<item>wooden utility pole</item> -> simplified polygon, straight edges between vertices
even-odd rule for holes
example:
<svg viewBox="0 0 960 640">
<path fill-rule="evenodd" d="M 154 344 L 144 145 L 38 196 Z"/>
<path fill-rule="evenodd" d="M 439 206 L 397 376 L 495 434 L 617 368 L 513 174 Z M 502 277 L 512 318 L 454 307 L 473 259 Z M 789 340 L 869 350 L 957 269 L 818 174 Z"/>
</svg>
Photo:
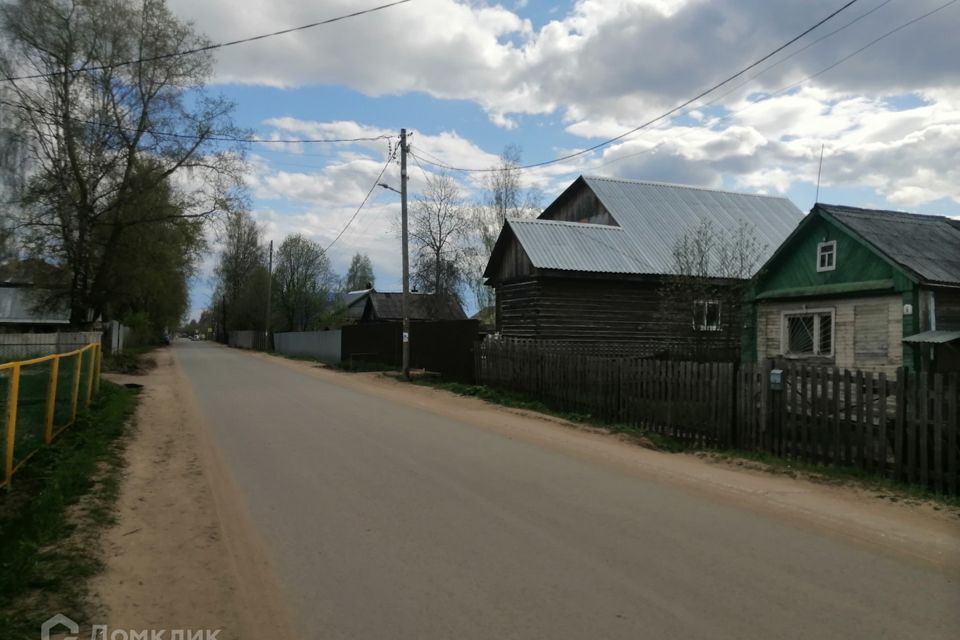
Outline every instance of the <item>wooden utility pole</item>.
<svg viewBox="0 0 960 640">
<path fill-rule="evenodd" d="M 409 315 L 410 309 L 409 286 L 408 222 L 407 191 L 407 135 L 405 127 L 400 135 L 401 185 L 401 215 L 402 237 L 402 298 L 401 303 L 402 325 L 402 371 L 405 378 L 410 379 L 410 362 L 409 339 L 410 324 Z"/>
<path fill-rule="evenodd" d="M 272 265 L 273 241 L 271 240 L 269 244 L 268 273 L 266 308 L 264 351 L 269 351 L 269 337 L 271 318 L 272 283 Z"/>
</svg>

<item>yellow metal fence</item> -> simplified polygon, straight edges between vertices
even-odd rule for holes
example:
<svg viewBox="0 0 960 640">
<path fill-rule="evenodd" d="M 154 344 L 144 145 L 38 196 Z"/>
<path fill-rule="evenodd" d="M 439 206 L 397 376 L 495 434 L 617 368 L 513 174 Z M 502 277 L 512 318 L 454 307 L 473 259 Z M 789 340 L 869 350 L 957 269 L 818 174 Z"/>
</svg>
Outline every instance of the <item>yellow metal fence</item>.
<svg viewBox="0 0 960 640">
<path fill-rule="evenodd" d="M 9 485 L 14 474 L 27 460 L 43 446 L 49 444 L 65 429 L 75 423 L 80 406 L 88 406 L 100 387 L 101 345 L 95 343 L 74 351 L 0 364 L 0 402 L 5 418 L 5 428 L 3 442 L 3 472 L 0 487 Z"/>
</svg>

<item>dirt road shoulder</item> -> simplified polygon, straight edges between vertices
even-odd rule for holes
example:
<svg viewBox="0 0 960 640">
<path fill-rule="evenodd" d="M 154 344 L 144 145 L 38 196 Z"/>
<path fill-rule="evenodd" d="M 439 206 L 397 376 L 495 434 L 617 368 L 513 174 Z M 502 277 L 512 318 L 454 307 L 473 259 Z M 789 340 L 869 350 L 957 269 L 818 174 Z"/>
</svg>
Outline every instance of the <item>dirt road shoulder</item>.
<svg viewBox="0 0 960 640">
<path fill-rule="evenodd" d="M 104 623 L 111 629 L 221 629 L 220 638 L 293 638 L 290 619 L 267 553 L 246 513 L 246 508 L 209 438 L 191 391 L 180 375 L 171 349 L 156 352 L 157 367 L 145 375 L 117 380 L 143 384 L 142 399 L 135 418 L 138 427 L 126 451 L 127 466 L 117 504 L 116 525 L 104 534 L 105 571 L 93 580 L 92 591 L 104 608 Z"/>
</svg>

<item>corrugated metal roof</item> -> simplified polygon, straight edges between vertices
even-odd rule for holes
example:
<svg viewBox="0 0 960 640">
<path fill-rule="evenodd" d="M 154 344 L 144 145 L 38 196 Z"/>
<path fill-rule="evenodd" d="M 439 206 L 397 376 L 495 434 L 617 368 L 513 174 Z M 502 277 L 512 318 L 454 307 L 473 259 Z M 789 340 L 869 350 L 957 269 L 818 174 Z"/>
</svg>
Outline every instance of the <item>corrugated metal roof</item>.
<svg viewBox="0 0 960 640">
<path fill-rule="evenodd" d="M 54 309 L 40 309 L 41 298 L 35 289 L 24 287 L 0 287 L 0 323 L 21 324 L 69 324 L 70 311 L 64 306 Z"/>
<path fill-rule="evenodd" d="M 960 331 L 953 331 L 931 330 L 916 334 L 903 338 L 903 342 L 909 343 L 930 344 L 943 344 L 955 341 L 960 340 Z"/>
<path fill-rule="evenodd" d="M 944 217 L 891 211 L 863 209 L 837 205 L 817 204 L 816 208 L 824 212 L 852 230 L 891 260 L 929 283 L 960 284 L 960 221 Z"/>
<path fill-rule="evenodd" d="M 620 227 L 570 222 L 521 219 L 509 219 L 508 224 L 536 268 L 589 272 L 628 273 L 650 273 L 652 267 L 644 261 L 629 235 Z"/>
<path fill-rule="evenodd" d="M 734 234 L 744 221 L 753 228 L 757 240 L 766 247 L 756 264 L 759 268 L 794 229 L 803 217 L 803 213 L 788 199 L 781 197 L 733 192 L 670 184 L 584 176 L 583 180 L 632 240 L 639 253 L 638 257 L 651 267 L 654 273 L 667 273 L 672 271 L 674 261 L 672 251 L 678 239 L 705 219 L 709 219 L 718 228 Z"/>
</svg>

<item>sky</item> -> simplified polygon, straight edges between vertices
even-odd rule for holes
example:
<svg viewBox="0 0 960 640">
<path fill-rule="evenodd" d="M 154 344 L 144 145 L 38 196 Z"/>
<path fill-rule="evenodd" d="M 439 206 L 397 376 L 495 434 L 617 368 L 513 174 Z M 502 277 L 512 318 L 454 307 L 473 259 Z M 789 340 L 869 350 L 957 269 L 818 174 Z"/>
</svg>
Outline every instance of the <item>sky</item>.
<svg viewBox="0 0 960 640">
<path fill-rule="evenodd" d="M 844 5 L 846 0 L 577 0 L 562 2 L 527 0 L 414 0 L 405 4 L 330 25 L 218 50 L 209 89 L 236 102 L 235 122 L 265 139 L 350 138 L 398 134 L 401 126 L 412 132 L 411 148 L 423 161 L 411 160 L 409 186 L 413 198 L 438 169 L 430 160 L 461 168 L 492 167 L 507 144 L 520 146 L 524 163 L 544 162 L 616 137 L 673 108 L 771 52 Z M 581 173 L 787 196 L 805 212 L 816 202 L 821 152 L 820 202 L 960 216 L 960 3 L 955 0 L 859 0 L 831 20 L 739 78 L 655 124 L 585 155 L 523 172 L 523 185 L 540 190 L 544 207 Z M 302 233 L 326 247 L 349 222 L 389 156 L 388 140 L 346 144 L 251 144 L 248 176 L 253 212 L 275 244 L 291 233 Z M 172 10 L 214 41 L 226 41 L 322 20 L 383 4 L 383 0 L 167 0 Z M 372 257 L 378 290 L 400 289 L 399 199 L 395 193 L 379 188 L 329 252 L 335 270 L 342 275 L 356 251 Z M 191 315 L 195 317 L 210 301 L 213 252 L 192 285 Z M 482 173 L 452 172 L 467 198 L 481 197 Z M 381 180 L 399 189 L 399 167 L 393 161 Z"/>
</svg>

